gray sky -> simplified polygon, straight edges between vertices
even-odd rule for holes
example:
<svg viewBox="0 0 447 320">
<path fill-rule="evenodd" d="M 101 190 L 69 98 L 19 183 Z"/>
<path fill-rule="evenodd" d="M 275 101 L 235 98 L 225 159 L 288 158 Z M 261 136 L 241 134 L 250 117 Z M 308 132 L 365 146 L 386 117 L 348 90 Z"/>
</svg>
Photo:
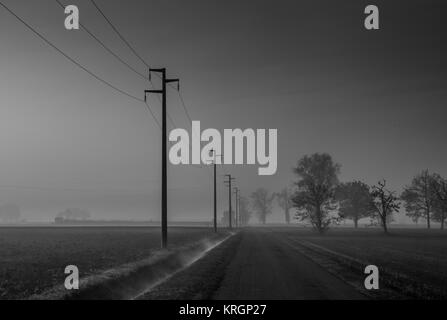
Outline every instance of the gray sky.
<svg viewBox="0 0 447 320">
<path fill-rule="evenodd" d="M 136 50 L 154 67 L 166 66 L 170 76 L 180 77 L 183 96 L 193 119 L 201 121 L 202 128 L 278 128 L 278 171 L 274 177 L 257 176 L 257 166 L 223 166 L 219 173 L 234 173 L 243 194 L 248 195 L 256 186 L 264 186 L 273 191 L 293 181 L 291 169 L 302 155 L 315 152 L 329 152 L 342 166 L 341 180 L 361 179 L 370 185 L 385 177 L 397 192 L 419 171 L 426 168 L 447 176 L 446 119 L 447 76 L 445 35 L 442 31 L 443 1 L 300 1 L 172 0 L 154 1 L 132 0 L 97 0 L 98 4 Z M 50 219 L 67 207 L 90 208 L 96 218 L 146 219 L 159 217 L 161 132 L 142 104 L 115 92 L 72 64 L 34 35 L 4 9 L 0 7 L 0 203 L 13 202 L 20 205 L 24 216 L 32 221 Z M 120 64 L 83 31 L 65 31 L 63 10 L 52 0 L 1 0 L 10 8 L 68 54 L 97 74 L 121 89 L 142 98 L 147 83 Z M 169 216 L 176 220 L 209 219 L 212 206 L 212 170 L 169 166 Z M 120 41 L 88 0 L 74 0 L 66 3 L 79 5 L 81 22 L 141 73 L 146 73 L 144 66 Z M 363 26 L 365 5 L 375 3 L 380 9 L 380 31 L 366 31 Z M 177 95 L 172 91 L 168 97 L 169 111 L 177 126 L 188 128 L 188 123 Z M 219 206 L 226 209 L 227 193 L 220 182 Z M 161 108 L 157 99 L 151 97 L 150 102 L 159 117 Z M 282 220 L 279 212 L 271 220 Z"/>
</svg>

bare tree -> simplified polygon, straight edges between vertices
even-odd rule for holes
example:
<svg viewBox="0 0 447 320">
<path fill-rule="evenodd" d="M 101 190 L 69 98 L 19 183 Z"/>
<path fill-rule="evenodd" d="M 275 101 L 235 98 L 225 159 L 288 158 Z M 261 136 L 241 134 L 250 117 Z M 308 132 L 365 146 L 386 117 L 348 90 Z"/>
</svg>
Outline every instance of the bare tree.
<svg viewBox="0 0 447 320">
<path fill-rule="evenodd" d="M 371 187 L 371 195 L 373 199 L 373 203 L 375 210 L 375 215 L 383 228 L 385 233 L 388 233 L 388 229 L 387 225 L 394 212 L 398 212 L 400 207 L 399 200 L 394 191 L 389 191 L 386 187 L 386 180 L 382 180 L 376 185 Z"/>
<path fill-rule="evenodd" d="M 285 188 L 280 191 L 282 192 L 274 193 L 274 196 L 279 206 L 284 210 L 285 220 L 287 224 L 290 224 L 290 210 L 293 206 L 292 197 L 291 198 L 291 193 L 288 188 Z"/>
<path fill-rule="evenodd" d="M 410 186 L 405 187 L 401 195 L 401 199 L 406 202 L 405 203 L 406 214 L 414 220 L 421 217 L 426 219 L 427 223 L 427 228 L 430 229 L 430 220 L 433 208 L 435 197 L 433 187 L 433 183 L 434 175 L 429 174 L 428 170 L 424 170 L 413 178 Z"/>
<path fill-rule="evenodd" d="M 328 154 L 315 153 L 311 155 L 307 155 L 300 159 L 296 168 L 294 168 L 294 172 L 298 175 L 299 179 L 296 185 L 298 189 L 292 200 L 294 205 L 297 209 L 296 217 L 301 220 L 309 220 L 314 227 L 321 233 L 326 230 L 334 219 L 329 215 L 330 211 L 335 209 L 335 201 L 334 197 L 335 189 L 338 183 L 338 176 L 340 169 L 340 165 L 333 162 L 332 157 Z"/>
<path fill-rule="evenodd" d="M 434 174 L 432 182 L 432 188 L 435 197 L 433 213 L 433 219 L 441 223 L 441 229 L 445 229 L 444 228 L 445 221 L 447 217 L 447 180 L 443 178 L 438 174 Z"/>
<path fill-rule="evenodd" d="M 251 196 L 252 200 L 252 204 L 253 208 L 258 216 L 259 220 L 262 224 L 266 224 L 266 216 L 271 213 L 271 210 L 273 198 L 266 189 L 262 188 L 258 188 L 255 192 L 253 192 Z"/>
<path fill-rule="evenodd" d="M 335 194 L 336 199 L 339 203 L 339 214 L 341 218 L 346 219 L 352 219 L 356 229 L 358 226 L 358 220 L 364 217 L 370 216 L 374 210 L 373 200 L 371 196 L 369 186 L 362 182 L 358 181 L 349 182 L 340 184 L 337 188 Z"/>
</svg>

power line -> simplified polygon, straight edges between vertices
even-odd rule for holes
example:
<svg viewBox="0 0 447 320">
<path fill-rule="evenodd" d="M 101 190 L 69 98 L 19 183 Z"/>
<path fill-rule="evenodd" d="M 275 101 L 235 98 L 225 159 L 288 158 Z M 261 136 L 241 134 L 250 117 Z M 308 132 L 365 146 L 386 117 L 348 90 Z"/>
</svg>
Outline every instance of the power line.
<svg viewBox="0 0 447 320">
<path fill-rule="evenodd" d="M 146 76 L 138 71 L 125 61 L 117 54 L 113 51 L 106 45 L 96 36 L 84 25 L 80 22 L 80 26 L 95 40 L 107 51 L 115 57 L 119 61 L 128 68 L 136 74 L 145 80 L 150 82 L 153 87 L 153 84 Z M 106 20 L 108 22 L 109 22 L 114 30 L 120 37 L 129 47 L 133 51 L 135 51 L 113 25 L 110 21 L 93 1 L 92 1 L 95 6 L 99 10 Z M 150 108 L 150 106 L 145 103 L 158 125 L 161 129 L 161 127 L 153 112 Z M 170 115 L 168 113 L 168 119 L 175 128 L 176 126 Z M 58 0 L 54 0 L 63 8 L 66 7 Z M 144 61 L 145 65 L 148 65 L 145 63 Z"/>
<path fill-rule="evenodd" d="M 185 103 L 182 95 L 180 91 L 179 90 L 178 94 L 182 105 L 186 115 L 189 120 L 189 121 L 191 124 L 192 127 L 192 119 L 189 113 Z"/>
<path fill-rule="evenodd" d="M 175 129 L 177 127 L 175 123 L 171 117 L 169 113 L 167 113 L 167 116 L 169 120 Z"/>
<path fill-rule="evenodd" d="M 168 111 L 167 113 L 167 117 L 173 127 L 173 128 L 177 128 L 176 124 L 175 123 L 169 113 Z M 155 87 L 152 81 L 150 79 L 149 82 L 151 86 L 152 89 L 156 88 Z M 157 95 L 158 100 L 161 104 L 162 102 L 162 101 L 159 95 Z"/>
<path fill-rule="evenodd" d="M 0 1 L 0 5 L 23 24 L 30 30 L 47 44 L 61 54 L 67 59 L 75 65 L 86 72 L 93 77 L 104 84 L 118 92 L 128 97 L 141 102 L 145 103 L 151 114 L 155 122 L 160 126 L 158 121 L 150 107 L 144 100 L 137 97 L 115 86 L 94 73 L 85 67 L 76 60 L 70 56 L 60 49 L 25 21 L 4 4 Z"/>
<path fill-rule="evenodd" d="M 100 77 L 82 65 L 77 61 L 71 57 L 47 39 L 40 33 L 31 26 L 21 18 L 5 5 L 0 1 L 0 5 L 4 8 L 17 19 L 29 29 L 46 43 L 61 54 L 67 59 L 74 64 L 86 72 L 99 81 L 108 86 L 116 91 L 129 97 L 140 102 L 144 102 L 144 100 L 137 97 L 115 86 L 109 82 Z"/>
<path fill-rule="evenodd" d="M 115 32 L 118 36 L 126 45 L 133 53 L 136 57 L 140 59 L 140 60 L 145 66 L 149 68 L 150 67 L 149 65 L 138 53 L 130 44 L 121 33 L 117 28 L 96 3 L 94 0 L 91 0 L 92 3 L 98 11 L 103 17 L 110 26 Z M 184 108 L 188 118 L 190 119 L 190 122 L 192 122 L 182 97 L 181 98 L 182 104 Z M 176 126 L 171 116 L 168 113 L 168 119 L 175 128 Z M 168 84 L 168 86 L 175 89 L 172 85 L 173 84 Z M 153 87 L 153 84 L 152 82 L 149 78 L 149 81 Z M 157 74 L 156 75 L 157 77 L 161 77 Z M 146 79 L 144 75 L 143 77 Z"/>
<path fill-rule="evenodd" d="M 137 70 L 128 63 L 125 61 L 117 54 L 113 51 L 103 42 L 94 34 L 84 25 L 80 22 L 80 26 L 96 41 L 107 51 L 112 55 L 120 62 L 130 70 L 142 78 L 146 80 L 147 80 L 146 76 Z M 63 8 L 65 8 L 65 6 L 58 0 L 54 0 Z"/>
<path fill-rule="evenodd" d="M 122 35 L 114 25 L 111 21 L 111 20 L 107 18 L 107 17 L 99 7 L 94 0 L 91 0 L 92 3 L 103 17 L 108 23 L 111 27 L 121 39 L 134 54 L 145 66 L 149 68 L 149 64 L 142 58 L 130 44 Z"/>
<path fill-rule="evenodd" d="M 104 13 L 94 0 L 91 0 L 92 3 L 98 11 L 118 36 L 126 45 L 133 53 L 145 66 L 149 68 L 150 67 L 149 65 L 137 52 L 124 37 L 115 26 L 111 21 Z M 171 116 L 168 113 L 168 118 L 171 123 L 175 128 L 176 126 Z M 149 80 L 150 83 L 152 87 L 154 86 L 151 80 Z M 148 80 L 144 75 L 143 76 L 144 79 Z"/>
<path fill-rule="evenodd" d="M 60 49 L 54 44 L 44 36 L 25 21 L 3 3 L 0 0 L 0 5 L 42 40 L 48 45 L 65 57 L 65 58 L 78 67 L 88 73 L 88 74 L 104 84 L 118 92 L 128 97 L 138 101 L 144 103 L 157 125 L 161 130 L 161 126 L 159 122 L 151 108 L 144 99 L 141 99 L 117 87 L 106 80 L 97 75 L 85 67 L 80 63 Z M 176 126 L 173 120 L 169 114 L 167 114 L 168 118 L 175 128 Z M 95 37 L 93 38 L 97 39 L 101 44 L 100 40 Z M 62 4 L 57 0 L 55 0 L 60 4 Z M 91 0 L 93 3 L 95 1 Z M 186 106 L 185 109 L 186 112 Z"/>
<path fill-rule="evenodd" d="M 159 122 L 150 106 L 149 106 L 146 101 L 145 104 L 147 108 L 151 114 L 155 121 L 157 125 L 160 129 L 161 131 L 162 129 L 161 124 Z"/>
</svg>

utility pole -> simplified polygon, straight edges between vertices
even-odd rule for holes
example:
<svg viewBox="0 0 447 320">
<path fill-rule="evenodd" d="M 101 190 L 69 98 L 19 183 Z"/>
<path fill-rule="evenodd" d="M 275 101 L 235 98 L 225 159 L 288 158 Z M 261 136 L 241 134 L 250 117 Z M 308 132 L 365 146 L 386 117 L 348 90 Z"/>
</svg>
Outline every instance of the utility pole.
<svg viewBox="0 0 447 320">
<path fill-rule="evenodd" d="M 216 154 L 216 150 L 212 149 L 210 150 L 210 154 L 212 154 L 214 159 L 213 161 L 214 181 L 214 232 L 217 232 L 217 168 L 216 157 L 221 156 Z"/>
<path fill-rule="evenodd" d="M 242 226 L 242 222 L 240 205 L 240 200 L 241 198 L 240 191 L 237 199 L 238 215 L 238 224 L 240 228 Z"/>
<path fill-rule="evenodd" d="M 162 86 L 162 90 L 145 90 L 145 94 L 144 99 L 146 103 L 146 93 L 156 93 L 162 95 L 162 185 L 161 214 L 161 219 L 162 235 L 161 244 L 162 248 L 167 248 L 167 112 L 166 107 L 167 103 L 166 85 L 170 83 L 176 82 L 178 86 L 177 88 L 179 89 L 179 79 L 166 79 L 166 68 L 153 69 L 149 68 L 149 80 L 151 80 L 151 73 L 153 72 L 161 74 Z"/>
<path fill-rule="evenodd" d="M 241 227 L 241 219 L 240 202 L 240 189 L 238 189 L 237 202 L 237 207 L 238 215 L 237 213 L 238 219 L 238 227 Z"/>
<path fill-rule="evenodd" d="M 238 204 L 238 215 L 239 221 L 238 223 L 241 228 L 242 224 L 241 212 L 240 203 L 241 197 L 240 193 L 239 193 L 237 201 L 238 201 L 237 206 Z"/>
<path fill-rule="evenodd" d="M 217 233 L 217 194 L 216 171 L 216 158 L 215 151 L 214 149 L 212 150 L 214 157 L 213 169 L 214 173 L 214 232 Z"/>
<path fill-rule="evenodd" d="M 239 188 L 235 187 L 234 186 L 234 191 L 236 196 L 235 197 L 235 222 L 237 228 L 239 225 L 239 213 L 238 202 Z"/>
<path fill-rule="evenodd" d="M 236 179 L 232 177 L 231 174 L 227 174 L 225 175 L 228 179 L 229 180 L 224 182 L 229 186 L 229 227 L 231 230 L 232 226 L 232 200 L 231 194 L 232 196 L 232 190 L 231 185 L 233 180 L 235 180 Z"/>
</svg>

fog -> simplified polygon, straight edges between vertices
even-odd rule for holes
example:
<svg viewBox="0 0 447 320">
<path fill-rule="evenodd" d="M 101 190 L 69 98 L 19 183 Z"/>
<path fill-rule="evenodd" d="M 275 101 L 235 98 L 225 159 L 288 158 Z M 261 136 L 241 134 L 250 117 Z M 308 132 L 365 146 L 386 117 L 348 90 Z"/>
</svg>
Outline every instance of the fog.
<svg viewBox="0 0 447 320">
<path fill-rule="evenodd" d="M 340 181 L 359 179 L 371 185 L 385 177 L 391 188 L 400 192 L 416 173 L 425 168 L 447 176 L 445 85 L 447 81 L 445 36 L 442 32 L 441 1 L 375 1 L 381 12 L 381 30 L 368 33 L 363 27 L 365 1 L 345 1 L 341 4 L 324 1 L 261 1 L 253 2 L 205 0 L 136 1 L 111 0 L 99 2 L 104 11 L 141 55 L 155 67 L 167 66 L 169 76 L 180 78 L 182 93 L 192 118 L 201 122 L 203 128 L 268 128 L 278 129 L 278 170 L 274 176 L 258 176 L 257 165 L 219 165 L 218 209 L 220 213 L 227 208 L 227 194 L 222 175 L 229 172 L 234 176 L 243 196 L 247 196 L 259 185 L 276 192 L 293 182 L 292 168 L 303 154 L 328 151 L 341 166 Z M 96 219 L 158 220 L 160 212 L 161 132 L 143 104 L 115 92 L 75 66 L 33 34 L 5 10 L 0 10 L 0 204 L 13 203 L 20 207 L 22 218 L 31 221 L 52 221 L 58 213 L 68 208 L 88 209 Z M 141 99 L 149 84 L 128 71 L 83 31 L 68 31 L 63 28 L 64 11 L 53 1 L 5 1 L 14 11 L 58 46 L 97 74 Z M 211 221 L 212 203 L 212 169 L 169 165 L 169 220 Z M 73 1 L 80 9 L 81 21 L 143 74 L 147 72 L 144 67 L 120 41 L 89 1 Z M 175 91 L 169 91 L 168 110 L 177 127 L 188 129 L 190 125 Z M 160 101 L 149 95 L 149 103 L 160 118 Z M 282 221 L 282 212 L 276 208 L 268 221 Z"/>
</svg>

